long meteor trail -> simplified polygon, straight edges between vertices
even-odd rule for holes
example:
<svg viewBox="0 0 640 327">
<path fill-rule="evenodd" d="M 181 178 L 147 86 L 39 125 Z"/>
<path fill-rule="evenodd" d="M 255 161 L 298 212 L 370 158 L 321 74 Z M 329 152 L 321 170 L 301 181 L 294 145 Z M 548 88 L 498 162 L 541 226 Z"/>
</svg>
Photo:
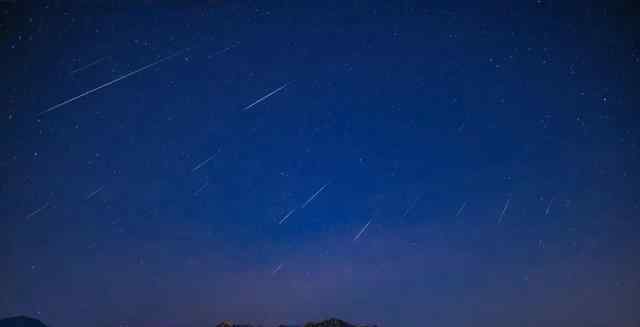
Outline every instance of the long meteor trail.
<svg viewBox="0 0 640 327">
<path fill-rule="evenodd" d="M 50 107 L 43 111 L 37 114 L 39 116 L 45 114 L 77 100 L 93 93 L 120 81 L 150 68 L 177 56 L 186 51 L 190 49 L 188 48 L 181 50 L 176 52 L 135 70 L 121 76 L 115 79 L 94 88 L 74 97 L 55 105 Z"/>
<path fill-rule="evenodd" d="M 370 224 L 371 222 L 371 220 L 369 220 L 360 231 L 354 238 L 353 240 L 354 242 L 358 240 L 360 237 L 365 231 Z"/>
<path fill-rule="evenodd" d="M 319 189 L 309 198 L 305 201 L 301 207 L 302 208 L 304 208 L 320 194 L 330 183 L 331 182 L 329 182 L 325 184 Z"/>
<path fill-rule="evenodd" d="M 242 111 L 245 111 L 250 109 L 256 105 L 262 102 L 275 94 L 281 91 L 286 87 L 288 86 L 289 82 L 287 82 L 287 83 L 265 95 L 247 106 L 242 109 Z"/>
<path fill-rule="evenodd" d="M 219 153 L 219 148 L 213 155 L 209 156 L 209 157 L 192 168 L 192 172 L 194 172 L 196 171 L 204 166 L 214 158 L 215 158 L 218 153 Z"/>
<path fill-rule="evenodd" d="M 279 221 L 279 224 L 283 224 L 295 211 L 296 210 L 295 208 L 291 210 Z"/>
</svg>

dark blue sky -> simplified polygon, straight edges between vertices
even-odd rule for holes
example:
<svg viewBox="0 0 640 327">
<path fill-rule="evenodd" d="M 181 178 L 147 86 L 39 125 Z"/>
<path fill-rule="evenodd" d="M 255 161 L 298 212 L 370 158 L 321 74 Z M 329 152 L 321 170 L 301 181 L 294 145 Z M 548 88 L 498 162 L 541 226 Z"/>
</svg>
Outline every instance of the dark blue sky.
<svg viewBox="0 0 640 327">
<path fill-rule="evenodd" d="M 333 1 L 326 3 L 291 1 L 129 1 L 23 2 L 2 2 L 1 72 L 0 215 L 0 316 L 27 314 L 57 327 L 149 326 L 190 327 L 211 325 L 223 319 L 264 324 L 296 323 L 336 316 L 353 322 L 397 326 L 638 326 L 640 315 L 632 306 L 640 301 L 639 252 L 640 118 L 639 112 L 640 54 L 637 19 L 639 11 L 620 1 L 603 5 L 550 1 L 486 2 L 442 1 Z"/>
</svg>

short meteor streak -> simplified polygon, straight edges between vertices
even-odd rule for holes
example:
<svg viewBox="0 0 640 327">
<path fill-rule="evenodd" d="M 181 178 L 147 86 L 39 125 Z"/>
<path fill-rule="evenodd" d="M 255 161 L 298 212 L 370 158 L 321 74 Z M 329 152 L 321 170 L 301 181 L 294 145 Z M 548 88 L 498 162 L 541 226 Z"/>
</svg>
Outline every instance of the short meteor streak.
<svg viewBox="0 0 640 327">
<path fill-rule="evenodd" d="M 305 201 L 301 207 L 302 208 L 304 208 L 318 196 L 330 183 L 327 183 L 324 185 L 319 189 L 309 198 Z"/>
<path fill-rule="evenodd" d="M 218 154 L 219 150 L 212 155 L 203 161 L 197 164 L 192 170 L 192 172 L 194 172 L 206 165 L 209 161 L 210 161 Z"/>
<path fill-rule="evenodd" d="M 181 50 L 160 59 L 117 78 L 101 85 L 85 92 L 79 95 L 69 99 L 65 101 L 55 105 L 39 113 L 38 112 L 38 116 L 45 114 L 77 100 L 93 93 L 131 76 L 141 72 L 177 56 L 182 53 L 188 50 L 189 48 Z"/>
<path fill-rule="evenodd" d="M 404 218 L 408 216 L 409 214 L 415 207 L 422 197 L 424 195 L 420 194 L 411 204 L 405 211 L 403 214 L 402 218 Z"/>
<path fill-rule="evenodd" d="M 458 217 L 462 212 L 465 208 L 467 204 L 467 202 L 465 201 L 458 210 L 455 216 L 456 217 Z"/>
<path fill-rule="evenodd" d="M 36 215 L 42 211 L 49 207 L 50 203 L 48 202 L 41 207 L 32 212 L 26 216 L 26 219 L 29 219 Z"/>
<path fill-rule="evenodd" d="M 95 190 L 87 195 L 85 198 L 85 200 L 88 200 L 92 198 L 104 189 L 104 186 L 101 186 Z"/>
<path fill-rule="evenodd" d="M 555 199 L 556 198 L 552 198 L 549 203 L 545 211 L 545 216 L 548 216 L 550 212 L 552 206 Z"/>
<path fill-rule="evenodd" d="M 291 210 L 279 221 L 279 224 L 283 224 L 295 211 L 296 210 L 295 208 Z"/>
<path fill-rule="evenodd" d="M 106 57 L 102 57 L 90 63 L 71 71 L 70 74 L 72 75 L 79 72 L 83 71 L 96 65 L 105 60 L 108 57 L 104 56 Z"/>
<path fill-rule="evenodd" d="M 498 220 L 499 225 L 502 221 L 507 210 L 508 210 L 510 203 L 510 199 L 509 197 L 506 201 L 502 211 Z"/>
<path fill-rule="evenodd" d="M 194 192 L 193 196 L 198 196 L 202 191 L 208 187 L 209 183 L 210 182 L 206 181 Z"/>
<path fill-rule="evenodd" d="M 369 220 L 359 232 L 354 238 L 353 240 L 354 242 L 358 240 L 360 237 L 365 231 L 370 224 L 371 222 L 371 220 Z"/>
<path fill-rule="evenodd" d="M 279 271 L 280 271 L 283 266 L 283 264 L 281 264 L 277 266 L 272 272 L 273 276 L 274 275 Z"/>
<path fill-rule="evenodd" d="M 243 108 L 242 111 L 245 111 L 250 109 L 256 105 L 264 101 L 270 97 L 281 91 L 286 87 L 287 87 L 289 83 L 290 82 L 286 83 L 280 87 L 274 90 L 262 97 L 257 100 L 249 105 Z"/>
<path fill-rule="evenodd" d="M 232 49 L 237 47 L 239 45 L 235 44 L 231 46 L 230 46 L 218 51 L 213 54 L 214 56 L 217 55 L 225 53 Z"/>
</svg>

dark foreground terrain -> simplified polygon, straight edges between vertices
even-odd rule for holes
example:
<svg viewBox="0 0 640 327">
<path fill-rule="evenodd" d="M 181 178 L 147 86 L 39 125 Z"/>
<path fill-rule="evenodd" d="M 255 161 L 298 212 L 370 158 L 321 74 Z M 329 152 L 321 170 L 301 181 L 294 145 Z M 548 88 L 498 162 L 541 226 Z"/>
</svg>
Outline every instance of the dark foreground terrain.
<svg viewBox="0 0 640 327">
<path fill-rule="evenodd" d="M 39 320 L 23 316 L 17 316 L 3 319 L 0 319 L 0 327 L 48 327 Z"/>
<path fill-rule="evenodd" d="M 319 322 L 309 322 L 301 326 L 289 325 L 280 325 L 277 327 L 378 327 L 374 325 L 354 325 L 338 319 L 332 318 L 330 319 Z M 216 327 L 255 327 L 251 325 L 232 324 L 234 323 L 226 321 L 217 325 Z"/>
<path fill-rule="evenodd" d="M 48 327 L 39 320 L 23 316 L 17 316 L 4 319 L 0 319 L 0 327 Z M 333 318 L 319 322 L 308 322 L 302 326 L 290 325 L 281 325 L 278 327 L 378 327 L 373 325 L 369 326 L 361 325 L 360 326 L 351 324 L 338 319 Z M 229 321 L 225 321 L 215 326 L 217 327 L 254 327 L 253 325 L 241 324 L 235 324 Z"/>
</svg>

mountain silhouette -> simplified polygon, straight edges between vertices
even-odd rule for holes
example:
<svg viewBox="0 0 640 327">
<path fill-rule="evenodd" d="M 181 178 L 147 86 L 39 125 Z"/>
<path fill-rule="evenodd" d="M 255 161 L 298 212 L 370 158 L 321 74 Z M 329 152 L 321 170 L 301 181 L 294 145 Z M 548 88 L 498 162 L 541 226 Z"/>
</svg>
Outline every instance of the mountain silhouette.
<svg viewBox="0 0 640 327">
<path fill-rule="evenodd" d="M 319 322 L 309 322 L 305 324 L 304 323 L 304 327 L 358 327 L 359 326 L 348 323 L 339 319 L 333 318 Z M 366 326 L 362 326 L 359 327 L 376 327 L 377 326 Z"/>
<path fill-rule="evenodd" d="M 254 326 L 243 324 L 233 324 L 232 322 L 228 321 L 223 321 L 223 322 L 215 326 L 218 327 L 252 327 Z M 0 327 L 2 327 L 1 325 Z"/>
<path fill-rule="evenodd" d="M 17 316 L 3 319 L 0 319 L 0 327 L 48 327 L 43 323 L 36 319 L 24 316 Z M 301 327 L 376 327 L 375 325 L 369 326 L 362 325 L 360 326 L 351 324 L 335 318 L 330 319 L 318 322 L 310 322 L 306 323 Z M 234 324 L 229 321 L 224 321 L 215 326 L 218 327 L 253 327 L 252 325 L 242 324 Z M 300 327 L 302 326 L 284 325 L 279 325 L 279 327 Z"/>
<path fill-rule="evenodd" d="M 335 318 L 330 319 L 318 322 L 310 322 L 306 323 L 302 326 L 283 325 L 279 325 L 279 327 L 376 327 L 375 325 L 369 326 L 361 325 L 363 326 L 357 326 Z M 229 321 L 225 321 L 215 326 L 218 327 L 254 327 L 251 325 L 244 325 L 234 324 Z"/>
<path fill-rule="evenodd" d="M 0 327 L 47 327 L 45 324 L 38 320 L 24 316 L 18 316 L 2 319 L 0 319 Z"/>
</svg>

